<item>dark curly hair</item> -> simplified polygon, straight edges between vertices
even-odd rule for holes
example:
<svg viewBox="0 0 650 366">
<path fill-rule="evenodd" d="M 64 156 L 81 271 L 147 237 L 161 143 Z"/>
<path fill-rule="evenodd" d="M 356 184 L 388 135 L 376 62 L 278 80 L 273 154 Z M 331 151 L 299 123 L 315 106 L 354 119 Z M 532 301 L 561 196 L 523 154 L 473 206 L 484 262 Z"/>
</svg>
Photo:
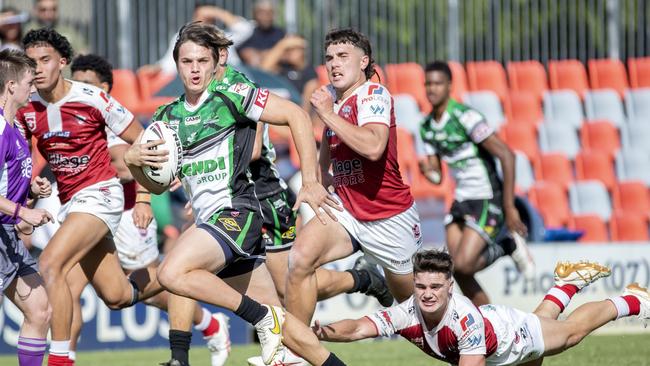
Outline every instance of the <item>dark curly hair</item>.
<svg viewBox="0 0 650 366">
<path fill-rule="evenodd" d="M 429 250 L 425 250 L 419 251 L 414 254 L 412 259 L 413 265 L 413 273 L 432 272 L 434 273 L 438 272 L 443 273 L 448 280 L 453 274 L 453 263 L 452 258 L 449 253 L 439 249 L 431 249 Z"/>
<path fill-rule="evenodd" d="M 60 34 L 51 28 L 43 28 L 29 31 L 24 37 L 22 41 L 25 50 L 31 47 L 46 46 L 51 46 L 60 54 L 62 58 L 65 58 L 68 64 L 72 59 L 74 53 L 73 49 L 66 37 Z"/>
<path fill-rule="evenodd" d="M 361 49 L 364 53 L 369 58 L 369 62 L 367 66 L 364 70 L 365 75 L 368 80 L 376 73 L 375 66 L 375 62 L 372 56 L 372 50 L 369 39 L 362 33 L 352 28 L 346 28 L 342 29 L 335 29 L 326 34 L 324 48 L 327 49 L 330 45 L 339 44 L 350 44 Z"/>
<path fill-rule="evenodd" d="M 73 73 L 77 71 L 92 71 L 96 73 L 100 81 L 108 83 L 108 88 L 109 94 L 112 89 L 113 83 L 112 65 L 104 58 L 98 55 L 92 54 L 86 55 L 78 55 L 73 61 L 71 65 L 71 72 Z"/>
</svg>

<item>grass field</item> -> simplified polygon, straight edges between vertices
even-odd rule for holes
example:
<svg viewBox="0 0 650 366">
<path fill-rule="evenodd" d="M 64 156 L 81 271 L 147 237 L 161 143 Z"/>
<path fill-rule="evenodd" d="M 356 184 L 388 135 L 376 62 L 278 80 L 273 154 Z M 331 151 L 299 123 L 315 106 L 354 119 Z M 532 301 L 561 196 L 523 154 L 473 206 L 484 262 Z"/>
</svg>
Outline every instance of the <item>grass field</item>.
<svg viewBox="0 0 650 366">
<path fill-rule="evenodd" d="M 650 335 L 592 336 L 573 349 L 560 355 L 545 360 L 544 366 L 650 366 Z M 397 365 L 420 366 L 445 364 L 427 356 L 404 340 L 367 342 L 351 344 L 327 344 L 328 348 L 334 352 L 349 365 L 362 366 Z M 114 366 L 153 366 L 169 359 L 169 351 L 165 349 L 127 351 L 123 350 L 114 350 L 98 352 L 83 352 L 78 357 L 77 366 L 109 365 Z M 259 351 L 257 345 L 233 347 L 232 353 L 227 365 L 246 365 L 246 359 Z M 191 349 L 191 366 L 209 366 L 209 353 L 205 348 L 197 347 Z M 15 356 L 10 357 L 4 356 L 0 358 L 0 366 L 17 365 Z"/>
</svg>

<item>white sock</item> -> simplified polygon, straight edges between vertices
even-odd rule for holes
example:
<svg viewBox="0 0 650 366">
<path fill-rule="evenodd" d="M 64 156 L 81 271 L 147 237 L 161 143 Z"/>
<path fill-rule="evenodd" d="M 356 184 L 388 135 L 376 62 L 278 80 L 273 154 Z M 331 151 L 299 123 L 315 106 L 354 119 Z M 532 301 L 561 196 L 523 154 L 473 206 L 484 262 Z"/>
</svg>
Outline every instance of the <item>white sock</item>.
<svg viewBox="0 0 650 366">
<path fill-rule="evenodd" d="M 200 323 L 194 326 L 194 329 L 201 331 L 207 329 L 210 324 L 212 316 L 212 315 L 206 308 L 202 308 L 202 319 Z"/>
<path fill-rule="evenodd" d="M 74 351 L 69 351 L 68 353 L 68 357 L 69 359 L 74 361 L 75 359 L 76 361 L 76 352 Z"/>
<path fill-rule="evenodd" d="M 69 357 L 69 352 L 70 340 L 65 340 L 67 341 L 51 341 L 49 350 L 49 354 L 50 354 L 63 357 Z"/>
</svg>

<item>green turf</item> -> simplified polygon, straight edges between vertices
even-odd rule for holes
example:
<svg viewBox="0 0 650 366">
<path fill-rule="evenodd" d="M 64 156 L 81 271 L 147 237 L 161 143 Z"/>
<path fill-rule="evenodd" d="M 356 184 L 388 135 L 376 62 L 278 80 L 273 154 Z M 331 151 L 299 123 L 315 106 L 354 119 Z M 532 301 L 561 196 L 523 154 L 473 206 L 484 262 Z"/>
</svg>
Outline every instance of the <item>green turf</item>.
<svg viewBox="0 0 650 366">
<path fill-rule="evenodd" d="M 650 334 L 642 335 L 594 336 L 589 337 L 575 348 L 564 353 L 545 360 L 544 366 L 603 366 L 607 365 L 636 366 L 650 366 Z M 349 365 L 362 366 L 397 365 L 421 366 L 428 365 L 445 365 L 427 356 L 405 341 L 391 341 L 363 342 L 351 344 L 327 344 L 328 348 L 333 351 Z M 114 350 L 99 352 L 83 352 L 78 357 L 77 366 L 111 365 L 138 366 L 152 366 L 168 359 L 170 353 L 165 349 L 154 349 L 150 350 Z M 246 365 L 246 359 L 259 351 L 258 346 L 234 346 L 227 365 Z M 206 349 L 198 346 L 191 349 L 192 366 L 209 366 L 209 354 Z M 17 365 L 16 357 L 2 356 L 0 360 L 2 366 Z"/>
</svg>

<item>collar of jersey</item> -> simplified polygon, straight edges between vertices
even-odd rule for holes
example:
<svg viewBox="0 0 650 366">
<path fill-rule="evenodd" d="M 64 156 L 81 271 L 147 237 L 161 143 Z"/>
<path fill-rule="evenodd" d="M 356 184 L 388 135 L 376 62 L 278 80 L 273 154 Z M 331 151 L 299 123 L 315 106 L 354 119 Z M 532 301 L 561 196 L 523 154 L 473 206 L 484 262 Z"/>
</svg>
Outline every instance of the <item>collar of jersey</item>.
<svg viewBox="0 0 650 366">
<path fill-rule="evenodd" d="M 188 103 L 185 96 L 184 96 L 183 100 L 184 108 L 189 112 L 194 112 L 199 109 L 208 97 L 209 96 L 209 92 L 207 88 L 206 89 L 201 95 L 196 105 L 192 106 Z"/>
</svg>

